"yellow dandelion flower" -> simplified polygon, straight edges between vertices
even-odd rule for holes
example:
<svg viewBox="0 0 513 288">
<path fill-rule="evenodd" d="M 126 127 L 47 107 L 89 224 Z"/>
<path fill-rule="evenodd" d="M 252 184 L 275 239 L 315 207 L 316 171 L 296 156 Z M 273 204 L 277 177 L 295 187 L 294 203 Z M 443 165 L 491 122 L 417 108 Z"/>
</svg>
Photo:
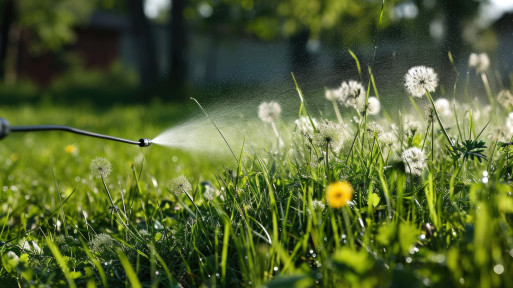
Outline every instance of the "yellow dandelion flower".
<svg viewBox="0 0 513 288">
<path fill-rule="evenodd" d="M 347 204 L 347 202 L 352 200 L 353 192 L 353 188 L 348 182 L 344 181 L 339 181 L 329 185 L 326 190 L 326 196 L 330 207 L 334 208 L 338 208 L 342 207 Z"/>
<path fill-rule="evenodd" d="M 65 152 L 69 154 L 75 155 L 78 151 L 78 149 L 76 145 L 72 144 L 71 145 L 67 145 L 65 148 Z"/>
<path fill-rule="evenodd" d="M 10 156 L 10 160 L 13 162 L 16 162 L 19 158 L 18 154 L 14 153 L 13 152 Z"/>
</svg>

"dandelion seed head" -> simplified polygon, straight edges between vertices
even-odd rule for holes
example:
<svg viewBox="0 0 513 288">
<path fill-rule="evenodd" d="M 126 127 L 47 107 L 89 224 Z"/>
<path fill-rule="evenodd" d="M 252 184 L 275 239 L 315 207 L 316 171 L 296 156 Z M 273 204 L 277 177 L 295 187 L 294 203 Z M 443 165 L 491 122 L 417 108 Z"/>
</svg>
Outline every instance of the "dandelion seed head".
<svg viewBox="0 0 513 288">
<path fill-rule="evenodd" d="M 307 135 L 312 135 L 314 131 L 314 127 L 312 126 L 312 122 L 317 128 L 317 123 L 315 119 L 316 118 L 311 118 L 312 121 L 310 121 L 310 118 L 306 116 L 302 116 L 294 122 L 297 124 L 298 129 L 302 134 Z"/>
<path fill-rule="evenodd" d="M 88 244 L 91 251 L 101 256 L 102 258 L 107 259 L 115 258 L 117 256 L 114 250 L 122 245 L 116 240 L 109 235 L 104 233 L 100 233 L 95 236 Z"/>
<path fill-rule="evenodd" d="M 501 90 L 498 95 L 497 97 L 497 101 L 505 108 L 507 109 L 512 106 L 513 106 L 513 96 L 509 90 Z"/>
<path fill-rule="evenodd" d="M 415 136 L 419 129 L 420 131 L 421 127 L 421 123 L 419 121 L 409 120 L 407 121 L 406 121 L 404 125 L 405 129 L 405 133 L 407 137 L 411 137 Z"/>
<path fill-rule="evenodd" d="M 319 200 L 313 200 L 312 203 L 313 208 L 318 211 L 320 211 L 324 210 L 325 206 L 324 202 L 323 202 Z"/>
<path fill-rule="evenodd" d="M 479 73 L 484 72 L 489 69 L 490 61 L 488 55 L 485 53 L 475 54 L 477 53 L 471 53 L 471 54 L 469 58 L 469 67 L 474 68 Z"/>
<path fill-rule="evenodd" d="M 339 87 L 340 88 L 332 89 L 326 89 L 325 92 L 325 98 L 329 101 L 334 101 L 341 100 L 343 90 Z"/>
<path fill-rule="evenodd" d="M 366 92 L 362 84 L 354 80 L 350 80 L 347 82 L 344 81 L 341 85 L 340 90 L 341 88 L 340 95 L 339 102 L 346 107 L 352 107 L 358 109 L 357 105 L 363 100 L 363 102 L 365 98 Z"/>
<path fill-rule="evenodd" d="M 312 202 L 312 206 L 315 211 L 323 211 L 325 209 L 325 205 L 323 201 L 317 200 L 313 200 Z"/>
<path fill-rule="evenodd" d="M 97 158 L 93 159 L 90 165 L 90 170 L 93 175 L 97 178 L 105 178 L 109 176 L 111 172 L 111 163 L 106 158 L 100 157 L 95 157 Z"/>
<path fill-rule="evenodd" d="M 368 98 L 367 113 L 369 115 L 375 115 L 379 114 L 380 110 L 381 107 L 380 102 L 377 98 L 378 97 L 370 97 Z"/>
<path fill-rule="evenodd" d="M 427 92 L 434 92 L 438 85 L 438 79 L 437 75 L 432 68 L 424 66 L 417 66 L 410 68 L 405 77 L 405 86 L 407 91 L 411 96 L 421 98 Z"/>
<path fill-rule="evenodd" d="M 507 129 L 507 134 L 508 136 L 513 135 L 513 112 L 510 112 L 507 117 L 505 123 L 506 121 L 505 125 Z"/>
<path fill-rule="evenodd" d="M 434 113 L 433 107 L 430 105 L 426 105 L 424 111 L 424 119 L 430 123 L 433 121 L 435 116 Z"/>
<path fill-rule="evenodd" d="M 173 178 L 170 182 L 170 188 L 173 193 L 179 194 L 185 192 L 183 191 L 188 192 L 192 191 L 192 187 L 190 183 L 184 175 Z"/>
<path fill-rule="evenodd" d="M 353 194 L 353 188 L 348 182 L 344 181 L 339 181 L 329 185 L 326 190 L 326 196 L 329 206 L 336 209 L 342 207 L 352 200 Z"/>
<path fill-rule="evenodd" d="M 205 199 L 205 200 L 209 201 L 213 201 L 215 198 L 216 197 L 214 189 L 207 188 L 204 193 L 203 196 Z"/>
<path fill-rule="evenodd" d="M 258 114 L 259 118 L 264 122 L 270 123 L 275 121 L 279 119 L 281 113 L 281 109 L 280 105 L 276 102 L 275 101 L 272 101 L 268 102 L 264 102 L 259 105 Z"/>
<path fill-rule="evenodd" d="M 382 133 L 383 135 L 384 131 L 380 124 L 377 123 L 373 121 L 367 124 L 367 130 L 371 136 L 372 137 L 379 137 Z"/>
<path fill-rule="evenodd" d="M 425 160 L 425 156 L 424 152 L 420 149 L 416 147 L 413 147 L 406 150 L 404 150 L 401 156 L 405 165 L 405 171 L 406 173 L 420 176 L 422 172 L 426 165 Z"/>
<path fill-rule="evenodd" d="M 385 145 L 392 145 L 396 140 L 396 138 L 393 132 L 387 132 L 379 135 L 377 140 Z"/>
<path fill-rule="evenodd" d="M 338 151 L 342 146 L 341 131 L 342 127 L 340 125 L 328 120 L 324 120 L 322 123 L 317 126 L 317 130 L 313 137 L 313 143 L 317 146 L 322 149 L 326 149 L 328 146 L 334 150 L 334 151 Z"/>
<path fill-rule="evenodd" d="M 452 111 L 450 103 L 446 98 L 440 98 L 435 101 L 434 102 L 436 108 L 440 116 L 447 117 L 451 116 L 453 111 Z"/>
</svg>

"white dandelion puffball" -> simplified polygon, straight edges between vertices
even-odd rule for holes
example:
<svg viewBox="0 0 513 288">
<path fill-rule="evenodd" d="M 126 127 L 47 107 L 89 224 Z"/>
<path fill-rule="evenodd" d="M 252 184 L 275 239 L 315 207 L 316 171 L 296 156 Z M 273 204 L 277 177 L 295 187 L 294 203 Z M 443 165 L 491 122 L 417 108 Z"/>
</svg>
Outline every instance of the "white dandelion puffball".
<svg viewBox="0 0 513 288">
<path fill-rule="evenodd" d="M 426 105 L 424 111 L 424 119 L 428 121 L 429 123 L 433 120 L 434 116 L 434 111 L 432 106 L 430 105 Z"/>
<path fill-rule="evenodd" d="M 326 89 L 325 92 L 325 98 L 330 101 L 336 101 L 341 99 L 342 97 L 342 90 L 341 88 L 338 88 L 334 89 Z"/>
<path fill-rule="evenodd" d="M 507 119 L 506 117 L 506 124 L 508 135 L 513 135 L 513 112 L 511 112 L 508 115 Z"/>
<path fill-rule="evenodd" d="M 405 167 L 405 171 L 406 173 L 420 176 L 421 175 L 423 170 L 426 166 L 425 161 L 425 157 L 424 152 L 420 149 L 416 147 L 413 147 L 406 150 L 404 150 L 401 156 L 403 160 Z"/>
<path fill-rule="evenodd" d="M 302 134 L 307 135 L 312 135 L 314 131 L 314 127 L 315 126 L 317 126 L 317 122 L 316 122 L 315 118 L 311 118 L 312 122 L 311 120 L 310 122 L 310 118 L 306 116 L 302 116 L 294 122 L 297 125 L 298 129 Z M 312 124 L 313 121 L 313 125 L 314 125 L 313 127 Z"/>
<path fill-rule="evenodd" d="M 498 95 L 497 97 L 497 101 L 505 108 L 507 109 L 511 106 L 513 106 L 513 96 L 509 90 L 501 90 Z"/>
<path fill-rule="evenodd" d="M 192 187 L 190 183 L 185 176 L 182 175 L 172 179 L 170 183 L 170 187 L 171 191 L 177 194 L 183 193 L 184 192 L 188 192 L 192 191 Z"/>
<path fill-rule="evenodd" d="M 423 66 L 417 66 L 410 69 L 405 76 L 405 86 L 408 93 L 412 96 L 420 98 L 427 92 L 434 92 L 438 85 L 438 79 L 437 75 L 432 68 Z"/>
<path fill-rule="evenodd" d="M 90 165 L 90 170 L 93 175 L 97 178 L 105 178 L 109 176 L 111 172 L 111 163 L 106 158 L 100 157 L 95 157 L 97 158 L 93 159 Z"/>
<path fill-rule="evenodd" d="M 368 123 L 367 124 L 367 130 L 372 137 L 379 137 L 382 133 L 383 135 L 384 131 L 382 127 L 377 123 L 373 121 Z"/>
<path fill-rule="evenodd" d="M 366 92 L 362 84 L 358 82 L 353 80 L 349 80 L 348 82 L 343 82 L 340 87 L 341 91 L 341 96 L 338 100 L 346 107 L 353 107 L 358 109 L 357 104 L 365 98 Z"/>
<path fill-rule="evenodd" d="M 489 68 L 490 62 L 488 55 L 485 53 L 475 54 L 477 53 L 471 53 L 470 57 L 469 58 L 469 67 L 471 67 L 475 68 L 476 72 L 481 73 L 479 72 L 484 72 Z"/>
<path fill-rule="evenodd" d="M 394 133 L 392 132 L 387 132 L 379 135 L 377 139 L 378 141 L 385 145 L 392 145 L 395 141 L 396 143 L 396 137 Z"/>
<path fill-rule="evenodd" d="M 369 115 L 375 115 L 379 114 L 380 110 L 381 107 L 380 102 L 377 98 L 378 97 L 370 97 L 368 98 L 367 113 Z"/>
<path fill-rule="evenodd" d="M 420 130 L 422 126 L 420 122 L 418 121 L 411 120 L 407 120 L 404 125 L 406 137 L 412 137 Z"/>
<path fill-rule="evenodd" d="M 324 120 L 322 123 L 317 126 L 317 130 L 313 137 L 313 143 L 317 146 L 323 150 L 330 146 L 335 152 L 339 151 L 342 145 L 341 132 L 342 127 L 340 125 L 328 120 Z"/>
<path fill-rule="evenodd" d="M 261 120 L 268 123 L 273 122 L 278 119 L 279 119 L 281 113 L 281 109 L 280 105 L 276 102 L 275 101 L 272 101 L 268 102 L 264 102 L 259 105 L 258 115 Z"/>
<path fill-rule="evenodd" d="M 450 103 L 447 99 L 443 98 L 438 98 L 434 103 L 438 113 L 441 116 L 447 117 L 452 115 L 452 111 Z"/>
<path fill-rule="evenodd" d="M 314 210 L 319 211 L 323 211 L 325 209 L 325 205 L 322 201 L 318 200 L 313 200 L 312 203 L 312 208 L 313 206 Z"/>
</svg>

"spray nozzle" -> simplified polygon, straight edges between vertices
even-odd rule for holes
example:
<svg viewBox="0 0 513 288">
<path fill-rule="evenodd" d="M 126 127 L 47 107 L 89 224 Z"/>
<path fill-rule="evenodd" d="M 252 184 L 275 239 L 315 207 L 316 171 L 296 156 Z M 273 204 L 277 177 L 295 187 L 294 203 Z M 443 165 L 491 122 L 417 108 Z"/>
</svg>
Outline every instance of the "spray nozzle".
<svg viewBox="0 0 513 288">
<path fill-rule="evenodd" d="M 6 118 L 1 118 L 0 116 L 0 139 L 2 139 L 7 136 L 10 132 L 10 125 Z"/>
<path fill-rule="evenodd" d="M 148 147 L 152 143 L 150 139 L 146 138 L 143 138 L 138 141 L 134 141 L 116 137 L 96 133 L 78 129 L 72 127 L 57 125 L 45 125 L 23 126 L 10 126 L 9 122 L 4 118 L 0 118 L 0 139 L 6 137 L 9 133 L 14 132 L 24 132 L 47 131 L 64 131 L 82 135 L 104 139 L 111 140 L 124 143 L 137 145 L 141 147 Z"/>
<path fill-rule="evenodd" d="M 150 139 L 146 138 L 141 138 L 139 141 L 139 146 L 142 147 L 147 147 L 151 145 L 152 143 Z"/>
</svg>

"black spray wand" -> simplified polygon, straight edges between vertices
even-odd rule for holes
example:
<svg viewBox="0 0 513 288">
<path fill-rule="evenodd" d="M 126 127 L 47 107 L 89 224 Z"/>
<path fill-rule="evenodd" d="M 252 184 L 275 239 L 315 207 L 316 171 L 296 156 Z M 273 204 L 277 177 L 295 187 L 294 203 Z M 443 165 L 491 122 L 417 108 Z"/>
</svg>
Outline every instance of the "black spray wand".
<svg viewBox="0 0 513 288">
<path fill-rule="evenodd" d="M 116 137 L 96 133 L 78 129 L 72 127 L 57 125 L 41 125 L 19 126 L 10 126 L 9 122 L 4 118 L 0 118 L 0 139 L 2 139 L 12 132 L 25 132 L 48 131 L 64 131 L 87 136 L 110 140 L 116 141 L 129 144 L 137 145 L 141 147 L 146 147 L 152 144 L 150 139 L 146 138 L 142 138 L 138 141 L 134 141 Z"/>
</svg>

